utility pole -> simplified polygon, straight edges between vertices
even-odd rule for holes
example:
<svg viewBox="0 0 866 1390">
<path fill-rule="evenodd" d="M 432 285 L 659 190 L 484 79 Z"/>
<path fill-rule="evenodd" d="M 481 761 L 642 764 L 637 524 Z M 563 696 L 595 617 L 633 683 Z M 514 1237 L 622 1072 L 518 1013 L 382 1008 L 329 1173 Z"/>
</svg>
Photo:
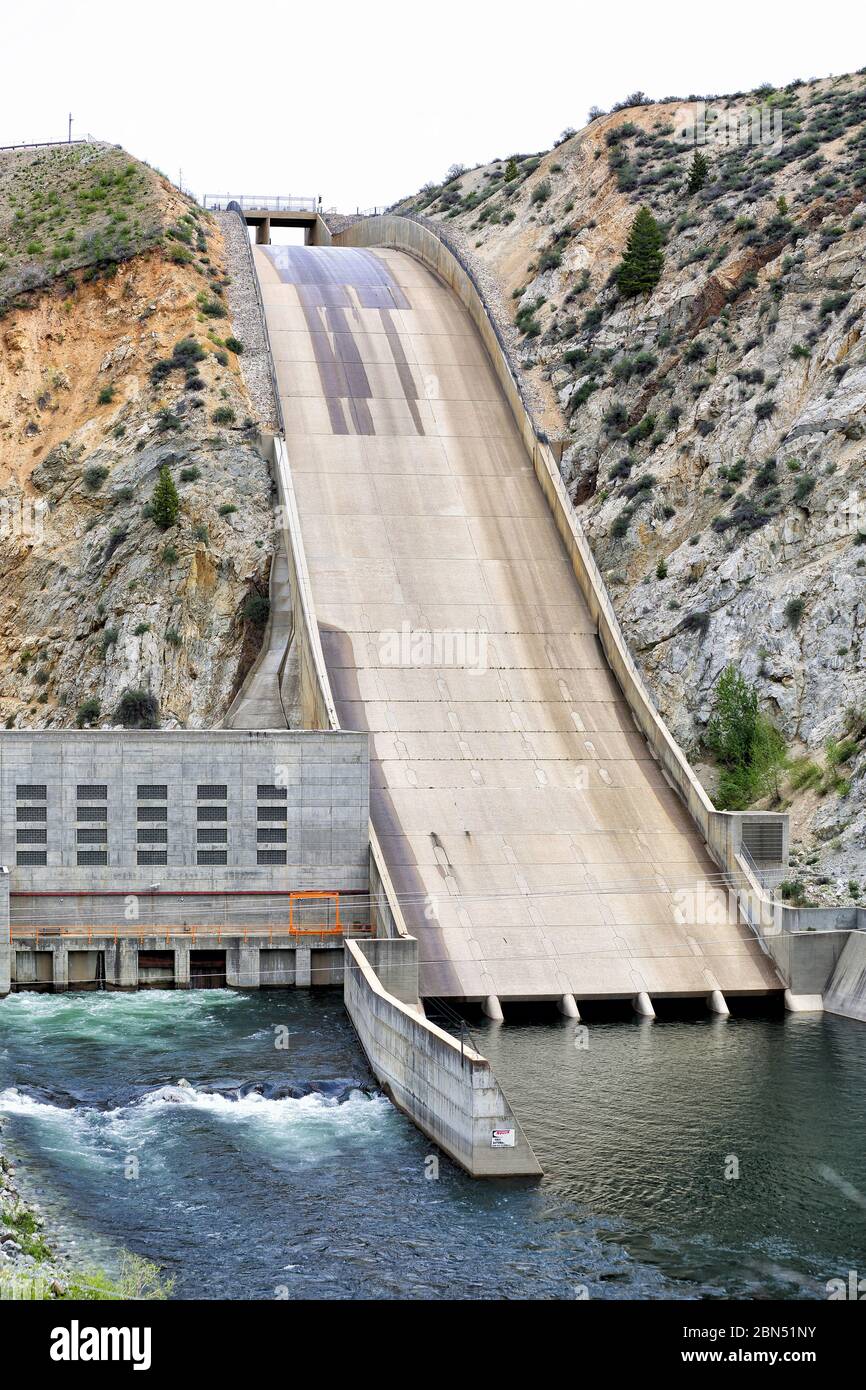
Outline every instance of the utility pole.
<svg viewBox="0 0 866 1390">
<path fill-rule="evenodd" d="M 71 111 L 68 116 L 68 142 L 71 143 L 72 139 L 72 125 L 73 117 Z"/>
</svg>

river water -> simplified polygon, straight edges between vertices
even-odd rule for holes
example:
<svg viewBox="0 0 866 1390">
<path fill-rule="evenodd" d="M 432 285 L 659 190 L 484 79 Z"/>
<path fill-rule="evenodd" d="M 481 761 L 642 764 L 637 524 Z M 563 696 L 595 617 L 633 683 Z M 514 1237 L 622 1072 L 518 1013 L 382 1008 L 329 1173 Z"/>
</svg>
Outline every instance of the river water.
<svg viewBox="0 0 866 1390">
<path fill-rule="evenodd" d="M 0 1004 L 0 1103 L 4 1146 L 20 1161 L 29 1189 L 77 1243 L 76 1261 L 113 1267 L 122 1246 L 154 1260 L 175 1280 L 174 1296 L 204 1298 L 624 1298 L 823 1296 L 826 1280 L 866 1269 L 866 1143 L 866 1028 L 843 1019 L 768 1015 L 734 1019 L 600 1020 L 583 1029 L 547 1014 L 520 1013 L 504 1026 L 474 1026 L 547 1171 L 542 1183 L 472 1181 L 436 1156 L 430 1145 L 376 1090 L 336 991 L 195 991 L 11 996 Z"/>
</svg>

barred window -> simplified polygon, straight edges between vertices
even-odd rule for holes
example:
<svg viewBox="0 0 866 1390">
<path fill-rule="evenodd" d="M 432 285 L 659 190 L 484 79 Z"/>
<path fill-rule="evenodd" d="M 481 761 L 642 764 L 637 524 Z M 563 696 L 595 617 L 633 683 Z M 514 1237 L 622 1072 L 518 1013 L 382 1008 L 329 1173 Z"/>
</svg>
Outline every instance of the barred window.
<svg viewBox="0 0 866 1390">
<path fill-rule="evenodd" d="M 227 865 L 227 851 L 223 850 L 200 850 L 197 851 L 197 863 L 200 865 Z"/>
<path fill-rule="evenodd" d="M 223 806 L 197 806 L 197 819 L 200 821 L 227 821 L 227 809 Z"/>
<path fill-rule="evenodd" d="M 258 820 L 286 821 L 286 808 L 281 806 L 258 806 Z"/>
<path fill-rule="evenodd" d="M 139 821 L 167 821 L 167 806 L 145 806 L 139 805 L 137 809 L 137 817 Z"/>
<path fill-rule="evenodd" d="M 148 826 L 137 828 L 137 840 L 140 844 L 142 842 L 159 843 L 167 843 L 168 834 L 167 828 L 155 826 Z"/>
<path fill-rule="evenodd" d="M 273 865 L 286 865 L 287 854 L 286 850 L 262 849 L 257 850 L 257 864 L 262 865 L 270 864 Z"/>
<path fill-rule="evenodd" d="M 143 850 L 139 849 L 137 853 L 137 863 L 140 865 L 167 865 L 167 850 Z"/>
<path fill-rule="evenodd" d="M 18 784 L 16 787 L 16 795 L 18 800 L 47 800 L 47 784 Z"/>
<path fill-rule="evenodd" d="M 167 799 L 167 784 L 138 784 L 137 789 L 137 795 L 139 799 L 150 799 L 154 800 L 163 799 Z"/>
<path fill-rule="evenodd" d="M 257 841 L 262 842 L 271 842 L 286 843 L 287 839 L 287 831 L 285 827 L 275 827 L 271 828 L 257 828 Z"/>
<path fill-rule="evenodd" d="M 47 821 L 47 806 L 26 806 L 18 805 L 16 809 L 16 817 L 17 821 Z"/>
<path fill-rule="evenodd" d="M 47 828 L 33 827 L 17 830 L 16 839 L 18 843 L 43 844 L 47 844 Z"/>
<path fill-rule="evenodd" d="M 257 797 L 261 800 L 287 800 L 287 788 L 284 786 L 280 786 L 264 784 L 258 784 L 257 789 Z"/>
<path fill-rule="evenodd" d="M 25 851 L 19 850 L 16 855 L 16 862 L 17 866 L 38 865 L 47 866 L 47 851 Z"/>
<path fill-rule="evenodd" d="M 106 821 L 108 813 L 107 804 L 103 805 L 79 805 L 77 809 L 77 819 L 80 821 Z"/>
<path fill-rule="evenodd" d="M 227 800 L 227 786 L 215 784 L 199 784 L 197 788 L 197 797 L 201 800 Z"/>
<path fill-rule="evenodd" d="M 227 843 L 227 829 L 219 827 L 213 827 L 209 828 L 199 828 L 197 832 L 197 841 L 200 843 L 210 842 L 215 843 Z"/>
<path fill-rule="evenodd" d="M 77 865 L 108 865 L 108 855 L 106 850 L 79 850 L 77 853 Z"/>
<path fill-rule="evenodd" d="M 78 828 L 76 833 L 77 843 L 84 844 L 104 843 L 107 839 L 107 827 L 100 828 Z"/>
<path fill-rule="evenodd" d="M 80 784 L 77 787 L 77 796 L 78 800 L 107 800 L 107 785 L 103 784 L 86 785 Z"/>
</svg>

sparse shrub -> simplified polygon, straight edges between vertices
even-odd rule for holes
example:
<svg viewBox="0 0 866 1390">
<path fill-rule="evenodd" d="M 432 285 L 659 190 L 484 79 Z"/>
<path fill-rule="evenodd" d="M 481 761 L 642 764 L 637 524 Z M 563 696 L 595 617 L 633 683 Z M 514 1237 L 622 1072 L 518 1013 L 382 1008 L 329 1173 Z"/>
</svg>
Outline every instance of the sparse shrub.
<svg viewBox="0 0 866 1390">
<path fill-rule="evenodd" d="M 784 611 L 785 618 L 789 626 L 794 630 L 798 627 L 805 610 L 805 601 L 801 598 L 792 598 L 786 603 Z"/>
<path fill-rule="evenodd" d="M 263 626 L 267 621 L 270 610 L 270 602 L 266 595 L 252 594 L 247 597 L 243 607 L 242 614 L 245 620 L 257 626 Z"/>
<path fill-rule="evenodd" d="M 227 349 L 239 356 L 244 350 L 244 345 L 240 340 L 233 336 L 229 336 L 224 340 L 224 344 Z"/>
<path fill-rule="evenodd" d="M 96 722 L 100 715 L 101 709 L 100 701 L 93 697 L 89 697 L 80 704 L 76 713 L 76 725 L 80 728 L 86 725 L 91 725 Z"/>
<path fill-rule="evenodd" d="M 159 707 L 157 699 L 150 691 L 129 688 L 123 692 L 114 715 L 117 722 L 128 728 L 139 728 L 151 729 L 159 727 Z"/>
<path fill-rule="evenodd" d="M 214 410 L 211 417 L 213 423 L 219 425 L 231 425 L 235 423 L 236 419 L 236 412 L 229 406 L 221 406 Z"/>
<path fill-rule="evenodd" d="M 107 385 L 100 390 L 97 400 L 99 405 L 107 405 L 112 403 L 115 397 L 115 390 L 113 386 Z"/>
<path fill-rule="evenodd" d="M 86 488 L 90 491 L 94 491 L 98 490 L 109 474 L 109 470 L 106 466 L 100 465 L 92 465 L 85 470 L 83 474 L 83 481 Z"/>
</svg>

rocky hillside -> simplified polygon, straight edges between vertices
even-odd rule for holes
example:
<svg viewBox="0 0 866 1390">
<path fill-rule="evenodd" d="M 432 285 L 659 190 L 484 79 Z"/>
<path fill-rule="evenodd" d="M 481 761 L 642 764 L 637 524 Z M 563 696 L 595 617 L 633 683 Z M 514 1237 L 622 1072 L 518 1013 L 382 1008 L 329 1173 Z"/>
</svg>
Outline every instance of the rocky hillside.
<svg viewBox="0 0 866 1390">
<path fill-rule="evenodd" d="M 851 903 L 866 889 L 866 450 L 866 360 L 863 337 L 866 295 L 866 72 L 724 98 L 648 103 L 640 94 L 539 155 L 504 158 L 429 186 L 397 207 L 441 221 L 475 265 L 504 323 L 543 429 L 562 444 L 562 470 L 636 656 L 665 718 L 713 788 L 704 740 L 719 674 L 732 662 L 757 690 L 761 706 L 786 740 L 787 763 L 760 804 L 789 807 L 797 850 L 794 896 Z M 662 230 L 663 270 L 651 293 L 625 298 L 616 276 L 638 210 L 650 210 Z M 708 164 L 688 189 L 696 149 Z"/>
<path fill-rule="evenodd" d="M 270 473 L 256 451 L 256 419 L 238 366 L 243 343 L 231 336 L 222 234 L 210 217 L 153 170 L 110 145 L 84 144 L 0 155 L 0 671 L 0 718 L 7 728 L 132 724 L 199 727 L 219 723 L 261 643 L 272 545 Z M 153 495 L 162 470 L 167 470 L 180 504 L 167 514 L 153 511 Z"/>
</svg>

